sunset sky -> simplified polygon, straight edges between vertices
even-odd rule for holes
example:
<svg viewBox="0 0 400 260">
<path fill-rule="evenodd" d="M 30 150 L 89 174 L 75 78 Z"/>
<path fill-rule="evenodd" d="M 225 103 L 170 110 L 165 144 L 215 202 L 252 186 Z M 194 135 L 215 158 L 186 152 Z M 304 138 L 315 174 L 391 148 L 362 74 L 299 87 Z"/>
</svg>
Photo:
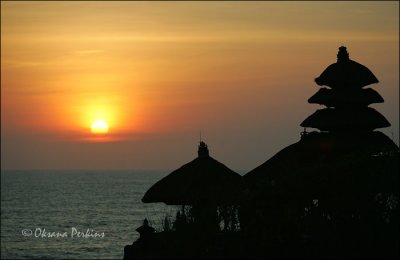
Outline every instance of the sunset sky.
<svg viewBox="0 0 400 260">
<path fill-rule="evenodd" d="M 399 2 L 208 2 L 2 2 L 1 7 L 1 169 L 136 169 L 173 170 L 196 157 L 200 131 L 210 150 L 210 155 L 236 171 L 247 172 L 264 162 L 284 147 L 298 141 L 302 130 L 300 123 L 321 106 L 306 102 L 319 88 L 313 81 L 330 64 L 336 62 L 337 47 L 347 46 L 350 58 L 368 67 L 381 82 L 371 85 L 385 99 L 385 103 L 371 105 L 386 117 L 392 126 L 381 130 L 399 144 Z M 92 133 L 91 126 L 97 120 L 107 124 L 108 132 Z"/>
</svg>

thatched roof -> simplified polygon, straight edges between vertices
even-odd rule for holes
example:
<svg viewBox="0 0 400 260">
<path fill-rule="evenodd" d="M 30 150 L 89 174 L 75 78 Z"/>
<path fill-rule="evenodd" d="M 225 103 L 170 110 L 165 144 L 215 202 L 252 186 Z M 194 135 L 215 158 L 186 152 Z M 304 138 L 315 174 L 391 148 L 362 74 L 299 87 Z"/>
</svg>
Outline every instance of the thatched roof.
<svg viewBox="0 0 400 260">
<path fill-rule="evenodd" d="M 368 85 L 379 82 L 375 76 L 368 68 L 363 65 L 356 62 L 350 59 L 346 49 L 347 48 L 343 46 L 339 48 L 338 59 L 337 63 L 332 64 L 325 69 L 319 77 L 315 79 L 316 83 L 321 86 L 325 85 L 334 88 L 361 88 Z"/>
<path fill-rule="evenodd" d="M 250 193 L 249 198 L 260 203 L 282 203 L 282 200 L 312 199 L 325 194 L 334 194 L 341 191 L 350 181 L 354 181 L 348 189 L 357 189 L 357 181 L 359 186 L 366 180 L 361 178 L 372 178 L 379 175 L 383 171 L 389 170 L 389 174 L 396 176 L 398 172 L 381 165 L 380 158 L 373 155 L 383 153 L 398 152 L 399 148 L 393 141 L 380 131 L 361 134 L 336 135 L 327 133 L 311 133 L 298 142 L 288 146 L 280 151 L 268 160 L 243 176 L 244 182 Z M 392 157 L 397 163 L 398 170 L 398 157 Z M 394 186 L 387 189 L 398 189 Z M 367 177 L 367 172 L 372 175 Z"/>
<path fill-rule="evenodd" d="M 370 88 L 364 89 L 353 89 L 349 90 L 321 88 L 318 92 L 308 99 L 308 103 L 314 103 L 328 106 L 328 107 L 351 106 L 367 106 L 373 103 L 383 103 L 384 101 L 380 94 L 374 90 Z"/>
<path fill-rule="evenodd" d="M 380 128 L 389 127 L 390 125 L 386 118 L 374 109 L 369 107 L 363 107 L 365 108 L 343 109 L 333 109 L 329 108 L 323 109 L 318 110 L 304 120 L 301 124 L 302 127 L 308 127 L 320 129 L 322 131 L 345 131 L 350 132 L 355 131 L 371 131 L 375 129 Z"/>
<path fill-rule="evenodd" d="M 236 204 L 240 192 L 241 182 L 241 176 L 213 158 L 209 156 L 207 147 L 202 141 L 199 147 L 199 157 L 184 165 L 156 183 L 147 191 L 141 201 L 146 203 L 155 202 L 163 202 L 170 205 L 183 205 L 206 204 L 215 205 L 232 204 Z"/>
</svg>

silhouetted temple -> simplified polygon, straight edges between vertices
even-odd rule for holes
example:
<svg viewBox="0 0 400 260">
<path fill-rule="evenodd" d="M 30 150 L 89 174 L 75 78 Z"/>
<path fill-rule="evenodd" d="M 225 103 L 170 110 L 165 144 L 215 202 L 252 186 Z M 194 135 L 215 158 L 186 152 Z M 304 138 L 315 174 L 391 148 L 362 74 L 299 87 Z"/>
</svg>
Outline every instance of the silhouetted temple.
<svg viewBox="0 0 400 260">
<path fill-rule="evenodd" d="M 225 205 L 237 201 L 239 194 L 238 186 L 241 180 L 241 176 L 223 164 L 211 157 L 207 146 L 204 142 L 200 142 L 198 149 L 198 157 L 174 171 L 153 185 L 145 194 L 142 199 L 143 203 L 159 202 L 163 202 L 169 205 Z"/>
<path fill-rule="evenodd" d="M 232 235 L 237 231 L 237 207 L 241 194 L 242 180 L 240 175 L 210 156 L 208 147 L 202 140 L 198 147 L 198 157 L 177 169 L 156 183 L 147 190 L 142 199 L 143 203 L 163 202 L 169 205 L 182 205 L 182 209 L 177 212 L 171 228 L 163 222 L 163 231 L 155 233 L 148 232 L 149 228 L 145 223 L 138 232 L 147 231 L 147 237 L 141 233 L 140 238 L 131 245 L 126 246 L 124 250 L 124 259 L 157 259 L 164 258 L 173 259 L 214 258 L 228 257 L 235 254 L 229 247 L 239 247 L 230 243 L 227 249 L 226 239 L 232 239 Z M 235 243 L 239 244 L 239 239 Z"/>
<path fill-rule="evenodd" d="M 378 82 L 378 80 L 368 68 L 350 59 L 346 47 L 342 46 L 339 50 L 337 57 L 337 62 L 327 67 L 315 81 L 320 86 L 327 86 L 330 88 L 322 88 L 307 101 L 313 103 L 324 105 L 328 108 L 318 110 L 302 122 L 300 126 L 316 128 L 322 131 L 335 132 L 360 132 L 371 131 L 377 128 L 381 128 L 391 126 L 387 119 L 374 109 L 367 106 L 373 103 L 382 103 L 383 99 L 376 91 L 370 88 L 364 89 L 365 86 Z"/>
<path fill-rule="evenodd" d="M 394 230 L 397 225 L 398 208 L 391 210 L 387 201 L 395 197 L 398 203 L 399 157 L 399 147 L 384 134 L 374 129 L 390 126 L 389 122 L 378 112 L 367 105 L 383 102 L 383 98 L 374 90 L 365 86 L 379 81 L 368 68 L 350 59 L 345 47 L 340 47 L 336 63 L 328 66 L 314 82 L 323 87 L 307 102 L 325 105 L 326 108 L 318 110 L 301 123 L 302 127 L 316 128 L 321 131 L 302 132 L 301 140 L 284 148 L 267 161 L 243 176 L 247 189 L 241 209 L 240 220 L 242 231 L 249 234 L 249 240 L 262 241 L 255 248 L 259 256 L 266 256 L 262 250 L 263 244 L 281 243 L 292 250 L 290 257 L 327 257 L 340 258 L 385 257 L 398 255 L 398 234 Z M 269 255 L 282 257 L 281 253 L 275 251 L 277 247 L 271 246 Z M 260 237 L 259 233 L 268 234 Z M 383 221 L 385 213 L 388 217 Z M 312 248 L 305 252 L 304 248 Z"/>
<path fill-rule="evenodd" d="M 210 156 L 207 145 L 201 141 L 198 148 L 198 157 L 174 171 L 156 183 L 147 191 L 142 199 L 143 203 L 158 202 L 163 202 L 169 205 L 182 205 L 182 211 L 180 215 L 196 228 L 204 230 L 219 230 L 219 226 L 217 212 L 218 207 L 222 208 L 231 205 L 236 205 L 240 196 L 241 189 L 241 176 Z M 189 212 L 185 210 L 185 205 L 190 205 Z M 225 227 L 229 226 L 229 221 L 225 221 Z"/>
<path fill-rule="evenodd" d="M 337 62 L 327 67 L 314 82 L 323 87 L 307 101 L 327 107 L 318 110 L 302 122 L 300 126 L 319 129 L 321 131 L 303 132 L 299 141 L 286 147 L 242 177 L 211 157 L 205 142 L 200 143 L 197 158 L 176 170 L 152 186 L 143 197 L 142 202 L 164 202 L 171 205 L 188 205 L 189 210 L 178 211 L 172 229 L 168 228 L 156 233 L 144 224 L 139 231 L 147 231 L 136 242 L 125 247 L 124 259 L 163 258 L 200 258 L 319 259 L 323 258 L 338 259 L 399 259 L 399 221 L 400 217 L 399 170 L 399 148 L 389 137 L 375 129 L 391 126 L 379 112 L 367 106 L 374 103 L 382 103 L 383 99 L 374 89 L 364 87 L 379 81 L 368 68 L 350 59 L 345 46 L 338 49 Z"/>
<path fill-rule="evenodd" d="M 155 229 L 149 225 L 147 218 L 145 218 L 143 222 L 143 225 L 137 228 L 136 231 L 140 234 L 140 238 L 145 239 L 151 235 L 153 232 L 154 234 Z"/>
</svg>

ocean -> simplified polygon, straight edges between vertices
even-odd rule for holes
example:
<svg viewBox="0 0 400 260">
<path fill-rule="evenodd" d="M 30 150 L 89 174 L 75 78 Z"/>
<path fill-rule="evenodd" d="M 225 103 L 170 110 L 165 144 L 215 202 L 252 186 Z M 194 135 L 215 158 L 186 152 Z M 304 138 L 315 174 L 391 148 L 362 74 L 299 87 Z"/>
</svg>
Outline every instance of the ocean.
<svg viewBox="0 0 400 260">
<path fill-rule="evenodd" d="M 144 217 L 149 220 L 150 225 L 159 230 L 163 219 L 167 217 L 174 217 L 178 207 L 157 203 L 143 204 L 141 199 L 148 188 L 170 172 L 109 171 L 1 171 L 1 259 L 8 259 L 100 259 L 122 259 L 124 246 L 130 244 L 140 236 L 135 230 L 143 223 Z"/>
</svg>

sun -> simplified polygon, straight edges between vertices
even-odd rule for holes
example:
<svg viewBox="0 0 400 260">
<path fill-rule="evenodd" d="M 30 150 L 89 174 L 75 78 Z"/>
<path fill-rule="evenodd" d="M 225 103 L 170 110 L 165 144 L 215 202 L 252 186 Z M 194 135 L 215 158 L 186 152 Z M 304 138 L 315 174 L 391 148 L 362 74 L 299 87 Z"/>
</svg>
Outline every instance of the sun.
<svg viewBox="0 0 400 260">
<path fill-rule="evenodd" d="M 101 119 L 96 119 L 98 120 L 93 121 L 91 125 L 91 132 L 94 134 L 104 134 L 108 133 L 109 129 L 109 125 L 108 124 L 105 120 Z"/>
</svg>

